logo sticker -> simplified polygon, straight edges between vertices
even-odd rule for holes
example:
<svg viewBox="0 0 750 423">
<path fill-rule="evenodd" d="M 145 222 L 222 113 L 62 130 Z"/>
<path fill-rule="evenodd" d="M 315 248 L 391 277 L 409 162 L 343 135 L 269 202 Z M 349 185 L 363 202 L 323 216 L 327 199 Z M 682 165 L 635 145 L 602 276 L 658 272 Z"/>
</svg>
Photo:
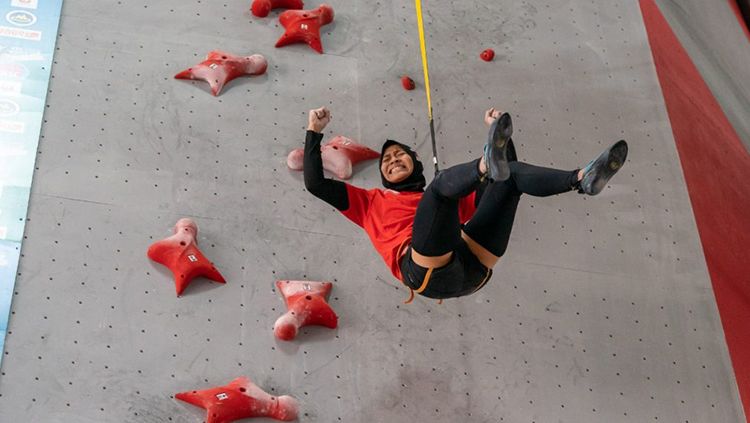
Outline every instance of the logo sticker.
<svg viewBox="0 0 750 423">
<path fill-rule="evenodd" d="M 5 81 L 0 79 L 0 94 L 11 96 L 15 96 L 20 95 L 22 88 L 22 83 L 19 81 Z"/>
<path fill-rule="evenodd" d="M 16 46 L 0 44 L 0 60 L 5 61 L 39 61 L 44 60 L 44 57 L 40 50 L 36 49 L 32 49 Z"/>
<path fill-rule="evenodd" d="M 190 262 L 197 262 L 198 260 L 196 256 L 191 254 L 187 256 Z"/>
<path fill-rule="evenodd" d="M 18 7 L 32 9 L 36 9 L 38 5 L 38 0 L 11 0 L 11 6 L 14 7 Z"/>
<path fill-rule="evenodd" d="M 0 63 L 0 79 L 11 79 L 22 80 L 26 78 L 29 72 L 27 68 L 21 64 L 15 63 Z"/>
<path fill-rule="evenodd" d="M 6 16 L 6 20 L 11 23 L 15 25 L 24 27 L 33 25 L 37 20 L 36 16 L 30 12 L 17 10 L 9 12 Z"/>
<path fill-rule="evenodd" d="M 217 399 L 219 399 L 221 401 L 225 400 L 229 398 L 227 394 L 225 393 L 221 393 L 216 395 Z"/>
<path fill-rule="evenodd" d="M 23 122 L 0 120 L 0 132 L 4 132 L 20 134 L 25 131 L 25 123 Z"/>
<path fill-rule="evenodd" d="M 20 110 L 20 106 L 16 103 L 10 100 L 6 99 L 0 99 L 0 117 L 9 117 L 18 114 Z"/>
<path fill-rule="evenodd" d="M 41 40 L 42 35 L 42 31 L 28 30 L 4 26 L 0 26 L 0 37 L 6 37 L 22 39 L 26 40 L 37 41 Z"/>
<path fill-rule="evenodd" d="M 3 147 L 3 149 L 0 149 L 0 159 L 5 158 L 30 157 L 29 153 L 21 144 L 12 145 Z M 0 188 L 0 197 L 2 190 Z"/>
</svg>

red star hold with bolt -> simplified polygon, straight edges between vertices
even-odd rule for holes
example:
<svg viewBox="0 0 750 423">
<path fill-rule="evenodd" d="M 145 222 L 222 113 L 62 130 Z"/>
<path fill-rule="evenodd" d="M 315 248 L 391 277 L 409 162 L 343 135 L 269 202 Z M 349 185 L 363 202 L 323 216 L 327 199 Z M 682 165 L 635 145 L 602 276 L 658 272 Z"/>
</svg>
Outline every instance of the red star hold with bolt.
<svg viewBox="0 0 750 423">
<path fill-rule="evenodd" d="M 267 61 L 262 55 L 256 54 L 245 57 L 233 55 L 222 51 L 215 50 L 210 52 L 204 61 L 175 75 L 176 79 L 204 80 L 210 84 L 212 95 L 217 96 L 225 85 L 234 79 L 241 76 L 248 75 L 260 75 L 266 72 L 267 66 Z"/>
<path fill-rule="evenodd" d="M 296 400 L 290 396 L 275 397 L 267 393 L 257 386 L 249 379 L 245 377 L 239 377 L 226 385 L 198 391 L 189 391 L 176 394 L 175 398 L 207 410 L 206 423 L 229 423 L 237 420 L 255 417 L 268 417 L 279 420 L 286 421 L 296 420 L 298 412 L 298 405 Z"/>
<path fill-rule="evenodd" d="M 282 47 L 290 44 L 303 42 L 308 44 L 312 48 L 319 53 L 323 53 L 322 43 L 320 37 L 320 27 L 333 21 L 334 15 L 333 7 L 323 4 L 316 9 L 312 10 L 288 10 L 282 13 L 279 17 L 280 24 L 285 28 L 285 32 L 277 42 L 275 47 Z"/>
<path fill-rule="evenodd" d="M 378 158 L 380 154 L 373 150 L 349 138 L 342 136 L 337 136 L 321 147 L 322 160 L 324 169 L 332 173 L 341 179 L 348 179 L 352 177 L 354 166 L 361 162 Z M 303 170 L 304 151 L 301 147 L 290 152 L 287 157 L 287 164 L 290 169 L 295 170 Z"/>
<path fill-rule="evenodd" d="M 197 245 L 197 225 L 191 219 L 181 218 L 174 227 L 174 235 L 152 244 L 149 248 L 147 254 L 149 258 L 169 268 L 173 272 L 177 296 L 180 296 L 193 279 L 199 277 L 204 277 L 220 283 L 225 283 L 225 279 L 208 259 L 202 254 Z"/>
<path fill-rule="evenodd" d="M 275 284 L 285 299 L 288 311 L 277 320 L 274 326 L 274 333 L 278 339 L 291 340 L 296 336 L 300 327 L 311 325 L 319 325 L 331 328 L 337 328 L 337 316 L 326 300 L 332 288 L 332 283 L 328 282 L 298 281 L 280 280 Z"/>
</svg>

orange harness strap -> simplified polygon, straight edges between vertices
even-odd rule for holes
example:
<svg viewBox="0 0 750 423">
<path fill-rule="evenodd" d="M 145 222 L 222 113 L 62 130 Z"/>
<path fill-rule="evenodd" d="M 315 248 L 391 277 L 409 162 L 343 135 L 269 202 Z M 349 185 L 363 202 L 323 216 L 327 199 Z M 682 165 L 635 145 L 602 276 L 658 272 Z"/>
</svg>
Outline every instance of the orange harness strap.
<svg viewBox="0 0 750 423">
<path fill-rule="evenodd" d="M 427 288 L 433 269 L 434 268 L 428 268 L 428 270 L 421 285 L 416 291 L 409 287 L 410 291 L 410 297 L 403 303 L 406 304 L 410 304 L 413 300 L 415 296 L 414 293 L 422 293 Z"/>
<path fill-rule="evenodd" d="M 488 268 L 487 274 L 483 280 L 479 285 L 473 292 L 472 290 L 472 294 L 478 291 L 479 290 L 488 282 L 491 275 L 491 273 L 489 269 Z"/>
<path fill-rule="evenodd" d="M 434 268 L 429 268 L 426 274 L 422 284 L 416 291 L 409 287 L 410 291 L 410 295 L 408 299 L 403 304 L 409 304 L 413 301 L 415 297 L 415 293 L 422 293 L 427 288 L 433 269 Z M 484 278 L 474 291 L 470 292 L 473 294 L 479 290 L 489 281 L 491 274 L 489 268 L 486 275 Z M 438 304 L 443 304 L 443 299 L 439 299 Z M 405 283 L 404 285 L 408 287 Z"/>
</svg>

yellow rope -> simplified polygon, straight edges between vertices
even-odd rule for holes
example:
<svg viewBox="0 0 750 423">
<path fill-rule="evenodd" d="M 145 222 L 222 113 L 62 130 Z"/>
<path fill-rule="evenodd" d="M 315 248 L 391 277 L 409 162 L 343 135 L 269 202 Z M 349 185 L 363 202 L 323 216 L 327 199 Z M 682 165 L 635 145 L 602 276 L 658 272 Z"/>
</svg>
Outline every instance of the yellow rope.
<svg viewBox="0 0 750 423">
<path fill-rule="evenodd" d="M 431 92 L 430 90 L 429 75 L 427 57 L 425 40 L 423 22 L 422 13 L 421 0 L 415 0 L 418 27 L 419 33 L 420 45 L 424 77 L 428 111 L 428 116 L 431 121 L 432 119 Z"/>
</svg>

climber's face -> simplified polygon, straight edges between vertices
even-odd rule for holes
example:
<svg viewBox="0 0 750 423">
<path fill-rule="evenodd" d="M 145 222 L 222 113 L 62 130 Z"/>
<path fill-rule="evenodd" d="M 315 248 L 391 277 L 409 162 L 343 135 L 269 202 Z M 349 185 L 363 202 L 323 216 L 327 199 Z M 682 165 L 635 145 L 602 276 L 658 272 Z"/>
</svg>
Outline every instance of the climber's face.
<svg viewBox="0 0 750 423">
<path fill-rule="evenodd" d="M 414 164 L 411 156 L 398 145 L 391 145 L 383 152 L 381 163 L 381 172 L 386 180 L 391 183 L 398 183 L 404 180 L 410 176 L 414 168 Z"/>
</svg>

